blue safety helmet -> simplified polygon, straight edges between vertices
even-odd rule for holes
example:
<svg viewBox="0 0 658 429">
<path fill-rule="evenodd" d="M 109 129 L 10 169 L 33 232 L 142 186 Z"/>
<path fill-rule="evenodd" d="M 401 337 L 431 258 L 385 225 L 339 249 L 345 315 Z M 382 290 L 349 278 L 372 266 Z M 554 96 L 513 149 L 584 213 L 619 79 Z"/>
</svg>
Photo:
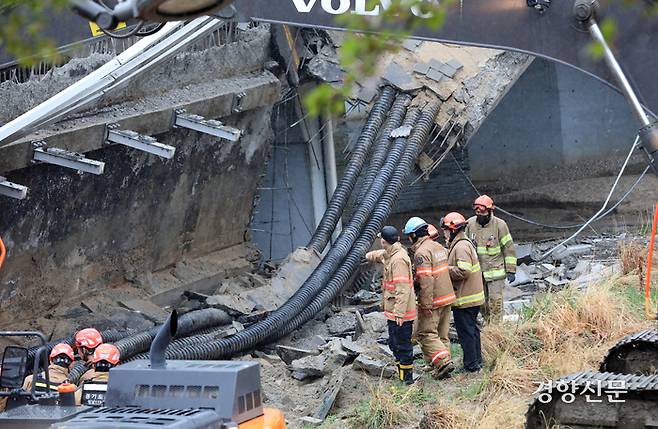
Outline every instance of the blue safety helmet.
<svg viewBox="0 0 658 429">
<path fill-rule="evenodd" d="M 423 227 L 429 225 L 422 218 L 416 217 L 411 217 L 407 222 L 404 229 L 404 234 L 408 235 L 413 233 L 417 231 L 419 229 Z"/>
</svg>

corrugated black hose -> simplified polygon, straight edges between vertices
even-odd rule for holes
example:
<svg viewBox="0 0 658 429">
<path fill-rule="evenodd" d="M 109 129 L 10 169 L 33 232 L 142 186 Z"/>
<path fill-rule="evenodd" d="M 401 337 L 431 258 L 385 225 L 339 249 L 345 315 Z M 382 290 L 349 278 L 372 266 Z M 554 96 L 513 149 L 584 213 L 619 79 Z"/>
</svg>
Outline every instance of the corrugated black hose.
<svg viewBox="0 0 658 429">
<path fill-rule="evenodd" d="M 400 126 L 404 118 L 404 114 L 405 110 L 400 108 L 402 106 L 406 108 L 411 101 L 412 97 L 408 94 L 402 94 L 397 97 L 385 122 L 379 135 L 378 139 L 374 144 L 368 165 L 364 174 L 359 194 L 355 201 L 360 202 L 365 198 L 380 169 L 385 162 L 389 148 L 393 140 L 391 136 L 391 132 Z"/>
<path fill-rule="evenodd" d="M 419 150 L 415 150 L 416 146 L 421 147 L 432 126 L 423 126 L 419 124 L 414 132 L 413 139 L 422 143 L 412 145 L 414 149 L 405 151 L 405 139 L 396 139 L 381 173 L 373 183 L 369 197 L 362 206 L 368 205 L 372 202 L 374 206 L 379 200 L 378 196 L 386 189 L 385 201 L 381 201 L 367 226 L 367 235 L 360 240 L 352 240 L 348 249 L 351 259 L 344 261 L 339 269 L 340 275 L 334 275 L 327 284 L 326 282 L 315 288 L 308 288 L 302 292 L 313 292 L 313 314 L 309 312 L 309 304 L 299 305 L 300 301 L 292 298 L 265 320 L 256 324 L 232 337 L 218 341 L 186 347 L 176 350 L 171 356 L 178 359 L 213 359 L 224 358 L 249 349 L 265 341 L 272 341 L 290 332 L 317 313 L 317 297 L 330 295 L 331 299 L 340 289 L 356 266 L 390 213 L 405 179 L 410 172 Z M 438 110 L 438 106 L 424 113 L 424 122 L 428 122 L 427 118 L 431 113 L 433 118 Z M 398 166 L 398 162 L 404 151 L 406 164 Z M 355 242 L 360 243 L 356 250 L 353 249 Z M 408 116 L 418 117 L 411 111 Z M 331 249 L 340 245 L 338 241 Z M 299 291 L 310 285 L 305 284 Z M 325 291 L 329 287 L 333 289 L 329 292 Z M 343 276 L 347 272 L 347 277 Z"/>
<path fill-rule="evenodd" d="M 352 153 L 347 166 L 333 194 L 325 212 L 309 243 L 306 248 L 315 249 L 318 253 L 322 253 L 332 235 L 337 223 L 341 216 L 364 164 L 371 146 L 377 135 L 387 114 L 391 108 L 398 90 L 386 85 L 382 90 L 379 97 L 373 106 Z"/>
</svg>

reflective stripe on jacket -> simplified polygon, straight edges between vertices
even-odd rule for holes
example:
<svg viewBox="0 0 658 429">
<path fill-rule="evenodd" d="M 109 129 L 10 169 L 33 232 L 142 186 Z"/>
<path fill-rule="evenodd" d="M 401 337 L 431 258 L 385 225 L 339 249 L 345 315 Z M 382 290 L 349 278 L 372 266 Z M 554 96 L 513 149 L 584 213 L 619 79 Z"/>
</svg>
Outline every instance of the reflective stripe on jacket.
<svg viewBox="0 0 658 429">
<path fill-rule="evenodd" d="M 50 387 L 50 391 L 57 391 L 57 387 L 62 383 L 68 379 L 69 375 L 68 369 L 62 367 L 51 363 L 48 368 Z M 23 386 L 25 390 L 31 391 L 33 383 L 35 387 L 35 391 L 42 392 L 49 392 L 45 379 L 45 375 L 41 372 L 36 378 L 32 375 L 27 376 L 24 381 Z"/>
<path fill-rule="evenodd" d="M 514 244 L 508 227 L 505 221 L 496 217 L 492 214 L 489 222 L 484 226 L 478 224 L 476 215 L 467 220 L 466 235 L 476 245 L 478 256 L 485 281 L 490 281 L 504 279 L 507 272 L 516 273 L 517 262 Z"/>
<path fill-rule="evenodd" d="M 394 320 L 400 318 L 405 321 L 415 320 L 416 316 L 416 298 L 413 286 L 412 275 L 411 262 L 405 248 L 398 242 L 393 245 L 387 250 L 378 250 L 366 253 L 366 258 L 368 261 L 381 263 L 385 266 L 382 280 L 383 300 L 383 307 L 384 315 L 390 320 Z"/>
<path fill-rule="evenodd" d="M 466 238 L 464 232 L 460 232 L 451 243 L 448 257 L 449 271 L 453 284 L 457 298 L 452 307 L 467 308 L 482 305 L 485 301 L 482 277 L 477 253 L 475 248 L 469 239 Z"/>
<path fill-rule="evenodd" d="M 418 286 L 419 293 L 418 294 L 419 306 L 424 309 L 437 308 L 452 304 L 456 299 L 449 273 L 448 271 L 447 252 L 443 246 L 427 237 L 421 237 L 411 248 L 414 255 L 413 264 L 415 271 L 415 282 Z"/>
</svg>

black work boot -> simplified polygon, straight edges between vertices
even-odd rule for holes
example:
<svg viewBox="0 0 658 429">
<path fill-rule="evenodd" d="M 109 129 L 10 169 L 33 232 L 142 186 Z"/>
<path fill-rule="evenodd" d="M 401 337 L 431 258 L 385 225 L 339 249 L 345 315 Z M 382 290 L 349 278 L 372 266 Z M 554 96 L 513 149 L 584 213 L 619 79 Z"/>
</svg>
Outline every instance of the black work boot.
<svg viewBox="0 0 658 429">
<path fill-rule="evenodd" d="M 413 376 L 413 364 L 406 365 L 400 364 L 400 378 L 402 382 L 406 385 L 410 385 L 414 383 Z"/>
<path fill-rule="evenodd" d="M 433 378 L 437 380 L 441 380 L 450 377 L 450 373 L 454 371 L 455 367 L 454 363 L 450 360 L 438 368 L 433 371 L 432 376 Z"/>
</svg>

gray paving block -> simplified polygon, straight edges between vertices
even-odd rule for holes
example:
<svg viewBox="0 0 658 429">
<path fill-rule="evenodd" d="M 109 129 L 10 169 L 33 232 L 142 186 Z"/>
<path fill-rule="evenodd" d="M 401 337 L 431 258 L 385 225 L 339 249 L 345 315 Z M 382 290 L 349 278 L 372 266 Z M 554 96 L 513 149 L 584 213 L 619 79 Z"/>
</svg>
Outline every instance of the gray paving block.
<svg viewBox="0 0 658 429">
<path fill-rule="evenodd" d="M 407 91 L 415 89 L 422 87 L 418 82 L 414 80 L 410 73 L 409 73 L 401 66 L 393 61 L 386 69 L 384 73 L 383 78 L 393 85 L 397 87 L 402 90 Z"/>
<path fill-rule="evenodd" d="M 414 65 L 413 71 L 417 73 L 425 75 L 429 72 L 430 68 L 430 65 L 425 63 L 418 63 Z"/>
<path fill-rule="evenodd" d="M 456 70 L 458 71 L 462 69 L 463 68 L 463 64 L 457 60 L 453 58 L 448 61 L 447 64 L 452 67 Z"/>
<path fill-rule="evenodd" d="M 438 82 L 440 82 L 445 79 L 445 76 L 439 71 L 433 68 L 430 68 L 429 72 L 427 73 L 427 77 Z"/>
<path fill-rule="evenodd" d="M 434 69 L 440 72 L 446 76 L 450 78 L 452 78 L 456 72 L 457 70 L 451 66 L 434 59 L 432 59 L 429 63 L 431 69 Z"/>
<path fill-rule="evenodd" d="M 403 43 L 402 46 L 406 49 L 410 51 L 414 51 L 417 48 L 421 42 L 417 40 L 410 39 L 406 39 Z"/>
</svg>

